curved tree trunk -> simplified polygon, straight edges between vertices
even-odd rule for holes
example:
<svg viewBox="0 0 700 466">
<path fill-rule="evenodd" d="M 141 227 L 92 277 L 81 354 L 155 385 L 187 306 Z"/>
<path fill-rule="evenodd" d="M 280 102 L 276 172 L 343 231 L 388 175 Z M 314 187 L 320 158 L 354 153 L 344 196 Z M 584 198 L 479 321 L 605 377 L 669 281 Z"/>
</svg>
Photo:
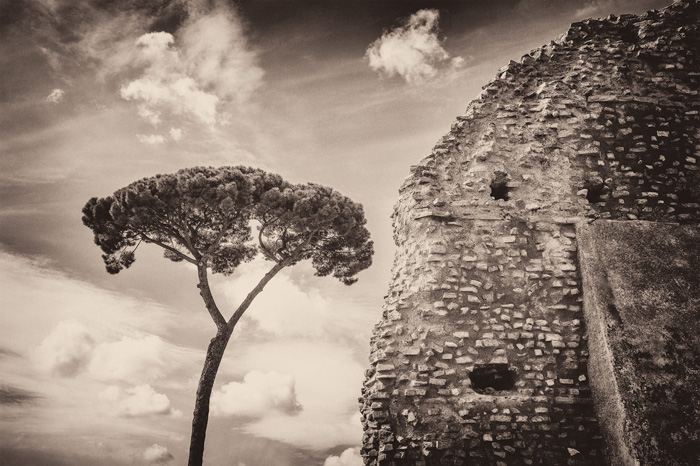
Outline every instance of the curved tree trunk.
<svg viewBox="0 0 700 466">
<path fill-rule="evenodd" d="M 232 333 L 227 329 L 222 332 L 218 332 L 216 336 L 210 342 L 207 352 L 204 365 L 197 390 L 193 417 L 188 466 L 201 466 L 203 462 L 203 457 L 206 432 L 208 422 L 210 399 L 216 375 L 226 347 Z"/>
<path fill-rule="evenodd" d="M 229 340 L 238 321 L 257 295 L 261 292 L 264 287 L 288 262 L 283 260 L 272 268 L 249 293 L 227 323 L 215 303 L 208 284 L 206 265 L 198 264 L 199 281 L 198 288 L 208 310 L 218 329 L 216 336 L 210 342 L 207 352 L 197 391 L 193 416 L 188 466 L 202 466 L 206 432 L 209 414 L 210 399 L 217 373 Z"/>
</svg>

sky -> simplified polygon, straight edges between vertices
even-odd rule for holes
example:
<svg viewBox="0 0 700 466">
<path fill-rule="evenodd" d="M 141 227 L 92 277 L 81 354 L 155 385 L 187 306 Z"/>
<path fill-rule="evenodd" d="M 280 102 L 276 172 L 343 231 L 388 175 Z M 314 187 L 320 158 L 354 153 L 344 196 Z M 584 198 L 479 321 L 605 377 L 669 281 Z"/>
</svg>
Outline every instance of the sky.
<svg viewBox="0 0 700 466">
<path fill-rule="evenodd" d="M 0 407 L 0 457 L 5 465 L 186 465 L 194 397 L 206 347 L 216 330 L 198 295 L 196 270 L 190 264 L 165 261 L 156 246 L 139 248 L 134 266 L 118 275 L 107 275 L 90 231 L 81 224 L 81 208 L 89 198 L 106 196 L 137 179 L 193 166 L 248 165 L 277 173 L 290 181 L 326 184 L 363 205 L 375 245 L 374 263 L 353 286 L 314 276 L 311 266 L 302 263 L 278 275 L 257 298 L 235 331 L 215 384 L 204 464 L 240 466 L 360 466 L 359 448 L 362 434 L 357 401 L 368 362 L 370 330 L 380 319 L 394 252 L 390 217 L 399 186 L 413 164 L 422 159 L 500 67 L 562 34 L 572 21 L 664 7 L 660 0 L 523 0 L 517 1 L 305 0 L 0 0 Z M 212 288 L 220 308 L 227 315 L 272 265 L 258 258 L 229 277 L 212 276 Z"/>
</svg>

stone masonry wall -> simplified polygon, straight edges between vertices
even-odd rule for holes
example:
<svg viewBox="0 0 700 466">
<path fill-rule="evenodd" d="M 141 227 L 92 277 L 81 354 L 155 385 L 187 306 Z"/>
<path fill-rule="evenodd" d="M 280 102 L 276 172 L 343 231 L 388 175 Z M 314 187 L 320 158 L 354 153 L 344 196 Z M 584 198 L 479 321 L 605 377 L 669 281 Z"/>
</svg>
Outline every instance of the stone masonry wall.
<svg viewBox="0 0 700 466">
<path fill-rule="evenodd" d="M 699 27 L 700 5 L 696 0 L 683 0 L 663 10 L 575 23 L 562 37 L 502 68 L 424 160 L 414 166 L 403 184 L 393 218 L 397 252 L 383 317 L 374 330 L 371 358 L 361 400 L 365 463 L 373 466 L 432 465 L 604 465 L 602 441 L 588 383 L 588 348 L 575 225 L 599 219 L 697 224 L 700 217 L 700 97 Z"/>
</svg>

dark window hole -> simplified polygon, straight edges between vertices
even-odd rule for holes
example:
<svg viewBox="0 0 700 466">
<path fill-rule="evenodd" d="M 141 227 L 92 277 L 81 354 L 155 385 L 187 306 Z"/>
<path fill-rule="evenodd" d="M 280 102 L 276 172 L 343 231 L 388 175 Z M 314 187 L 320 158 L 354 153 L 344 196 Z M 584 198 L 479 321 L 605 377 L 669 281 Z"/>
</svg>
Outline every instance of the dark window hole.
<svg viewBox="0 0 700 466">
<path fill-rule="evenodd" d="M 501 390 L 511 390 L 514 386 L 516 378 L 516 370 L 507 364 L 484 364 L 482 365 L 476 365 L 473 370 L 469 374 L 473 389 L 478 392 L 490 393 Z"/>
<path fill-rule="evenodd" d="M 677 192 L 678 200 L 679 203 L 690 203 L 694 202 L 694 197 L 692 191 L 689 189 L 682 189 Z"/>
<path fill-rule="evenodd" d="M 494 177 L 490 185 L 491 191 L 491 197 L 497 200 L 501 199 L 505 201 L 509 199 L 508 176 L 506 173 L 498 171 L 494 172 Z"/>
<path fill-rule="evenodd" d="M 586 199 L 587 199 L 589 203 L 597 203 L 603 201 L 602 196 L 604 192 L 605 186 L 603 183 L 597 183 L 592 182 L 592 183 L 585 183 L 585 189 L 587 189 Z"/>
</svg>

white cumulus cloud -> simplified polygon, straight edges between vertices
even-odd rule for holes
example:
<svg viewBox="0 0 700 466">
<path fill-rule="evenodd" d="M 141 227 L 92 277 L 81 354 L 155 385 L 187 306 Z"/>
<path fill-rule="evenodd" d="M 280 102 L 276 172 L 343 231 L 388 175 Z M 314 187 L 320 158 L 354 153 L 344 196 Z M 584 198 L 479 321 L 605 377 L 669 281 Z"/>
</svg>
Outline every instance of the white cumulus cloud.
<svg viewBox="0 0 700 466">
<path fill-rule="evenodd" d="M 460 66 L 464 62 L 459 56 L 451 59 L 438 37 L 438 29 L 439 11 L 432 9 L 422 9 L 410 16 L 403 25 L 385 33 L 368 47 L 366 54 L 370 68 L 387 76 L 392 77 L 397 75 L 403 77 L 408 83 L 419 84 L 435 76 L 439 72 L 437 67 L 447 62 L 454 67 Z"/>
<path fill-rule="evenodd" d="M 148 463 L 155 464 L 161 464 L 166 463 L 174 459 L 173 455 L 169 452 L 167 448 L 158 444 L 153 444 L 144 451 L 143 457 Z"/>
<path fill-rule="evenodd" d="M 327 449 L 339 445 L 353 444 L 363 435 L 357 403 L 358 389 L 362 385 L 367 358 L 364 353 L 360 356 L 337 342 L 323 342 L 306 338 L 291 339 L 282 337 L 269 342 L 245 349 L 237 355 L 237 362 L 246 367 L 254 367 L 258 370 L 294 374 L 296 398 L 303 408 L 296 416 L 270 411 L 259 419 L 254 419 L 243 428 L 252 435 L 273 439 L 304 448 Z"/>
<path fill-rule="evenodd" d="M 46 97 L 46 101 L 50 103 L 57 104 L 61 102 L 62 101 L 65 94 L 65 91 L 61 89 L 57 88 L 56 88 Z"/>
<path fill-rule="evenodd" d="M 161 122 L 163 112 L 180 115 L 190 115 L 211 126 L 216 123 L 217 112 L 216 107 L 220 99 L 215 95 L 204 91 L 193 78 L 187 75 L 180 58 L 180 52 L 173 46 L 174 38 L 170 33 L 156 32 L 143 35 L 135 42 L 139 49 L 139 58 L 146 66 L 143 76 L 127 84 L 120 89 L 120 96 L 126 100 L 132 100 L 139 103 L 139 115 L 155 126 Z"/>
<path fill-rule="evenodd" d="M 229 416 L 261 417 L 273 412 L 291 415 L 298 413 L 301 409 L 296 397 L 294 377 L 274 372 L 250 371 L 244 378 L 242 382 L 232 382 L 222 386 L 220 390 L 213 392 L 211 399 L 212 415 Z"/>
<path fill-rule="evenodd" d="M 364 464 L 363 460 L 360 454 L 359 448 L 349 448 L 344 451 L 338 456 L 329 456 L 324 462 L 323 466 L 363 466 Z"/>
<path fill-rule="evenodd" d="M 34 357 L 38 366 L 48 372 L 65 377 L 74 377 L 87 366 L 91 358 L 95 343 L 87 327 L 75 321 L 65 321 L 59 323 L 35 350 Z"/>
<path fill-rule="evenodd" d="M 135 417 L 153 415 L 171 415 L 175 417 L 181 417 L 183 413 L 171 407 L 171 403 L 169 399 L 166 395 L 156 392 L 150 385 L 145 384 L 128 388 L 124 390 L 114 385 L 108 387 L 98 395 L 98 399 L 102 404 L 105 410 L 114 416 L 127 417 Z"/>
<path fill-rule="evenodd" d="M 98 378 L 104 380 L 147 381 L 164 377 L 166 344 L 159 336 L 149 335 L 142 338 L 124 337 L 120 341 L 102 343 L 95 348 L 89 368 L 91 373 Z"/>
<path fill-rule="evenodd" d="M 166 353 L 178 358 L 182 357 L 182 350 L 166 343 L 160 336 L 152 335 L 131 337 L 127 335 L 116 341 L 96 341 L 93 337 L 94 330 L 76 321 L 69 320 L 58 323 L 32 352 L 32 359 L 38 369 L 62 377 L 75 377 L 83 373 L 94 380 L 108 381 L 143 382 L 164 378 L 166 366 L 174 367 L 174 364 L 166 364 Z"/>
<path fill-rule="evenodd" d="M 244 103 L 262 83 L 263 71 L 257 64 L 257 54 L 250 50 L 241 20 L 233 10 L 221 6 L 207 14 L 193 15 L 191 20 L 179 31 L 177 38 L 168 32 L 155 32 L 141 35 L 136 42 L 138 62 L 143 68 L 143 75 L 121 87 L 120 94 L 123 99 L 137 102 L 139 115 L 154 126 L 160 124 L 164 118 L 176 115 L 190 117 L 212 127 L 226 119 L 220 115 L 220 107 L 226 103 Z"/>
</svg>

